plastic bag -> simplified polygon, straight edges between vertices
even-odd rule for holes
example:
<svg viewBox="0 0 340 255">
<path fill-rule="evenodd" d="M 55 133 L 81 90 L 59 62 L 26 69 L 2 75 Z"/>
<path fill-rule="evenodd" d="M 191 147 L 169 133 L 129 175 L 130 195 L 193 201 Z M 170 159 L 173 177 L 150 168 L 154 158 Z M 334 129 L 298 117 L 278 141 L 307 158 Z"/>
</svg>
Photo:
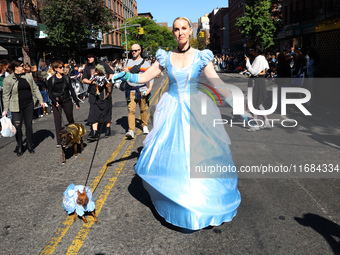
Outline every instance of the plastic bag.
<svg viewBox="0 0 340 255">
<path fill-rule="evenodd" d="M 0 120 L 2 129 L 1 134 L 4 137 L 13 137 L 16 133 L 16 129 L 13 125 L 10 118 L 3 116 Z"/>
</svg>

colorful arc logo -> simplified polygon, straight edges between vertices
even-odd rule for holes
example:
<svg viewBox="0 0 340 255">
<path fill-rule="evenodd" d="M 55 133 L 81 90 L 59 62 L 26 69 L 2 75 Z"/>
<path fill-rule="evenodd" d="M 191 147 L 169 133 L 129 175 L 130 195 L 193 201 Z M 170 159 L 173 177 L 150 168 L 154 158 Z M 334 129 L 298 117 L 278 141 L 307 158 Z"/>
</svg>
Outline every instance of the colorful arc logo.
<svg viewBox="0 0 340 255">
<path fill-rule="evenodd" d="M 202 98 L 202 110 L 201 114 L 204 115 L 208 114 L 207 113 L 207 110 L 206 103 L 207 105 L 206 98 Z M 217 92 L 214 88 L 207 84 L 203 83 L 199 83 L 207 87 L 214 92 L 217 97 L 218 98 L 221 105 L 222 107 L 222 102 L 220 97 Z M 217 103 L 214 97 L 211 92 L 206 89 L 202 88 L 198 88 L 201 90 L 205 92 L 210 96 L 213 101 L 214 101 L 215 105 L 217 105 Z"/>
</svg>

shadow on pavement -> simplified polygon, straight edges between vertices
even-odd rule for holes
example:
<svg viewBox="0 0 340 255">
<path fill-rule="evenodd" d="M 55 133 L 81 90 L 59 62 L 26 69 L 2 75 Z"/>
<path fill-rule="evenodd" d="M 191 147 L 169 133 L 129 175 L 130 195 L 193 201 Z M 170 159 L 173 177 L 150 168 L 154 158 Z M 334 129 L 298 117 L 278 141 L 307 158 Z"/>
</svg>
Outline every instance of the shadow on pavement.
<svg viewBox="0 0 340 255">
<path fill-rule="evenodd" d="M 142 179 L 136 174 L 131 181 L 131 183 L 128 188 L 129 193 L 137 200 L 143 204 L 148 207 L 154 216 L 161 224 L 169 229 L 182 233 L 186 234 L 190 234 L 198 231 L 195 231 L 186 229 L 175 226 L 165 221 L 165 219 L 159 215 L 155 208 L 147 191 L 145 190 L 143 186 Z"/>
<path fill-rule="evenodd" d="M 124 116 L 116 120 L 116 125 L 120 125 L 124 130 L 126 130 L 127 133 L 128 129 L 128 117 L 126 116 Z"/>
<path fill-rule="evenodd" d="M 49 130 L 44 129 L 40 130 L 36 131 L 38 132 L 33 133 L 33 139 L 34 147 L 38 147 L 40 143 L 41 143 L 46 139 L 49 137 L 51 137 L 53 140 L 55 137 L 55 135 Z"/>
<path fill-rule="evenodd" d="M 125 160 L 129 160 L 131 159 L 138 158 L 142 149 L 142 147 L 140 147 L 136 150 L 138 150 L 138 152 L 134 151 L 127 157 L 123 157 L 116 160 L 112 161 L 107 164 L 108 167 L 112 166 L 114 163 L 118 163 Z"/>
<path fill-rule="evenodd" d="M 337 224 L 327 219 L 315 214 L 308 213 L 303 215 L 303 218 L 294 217 L 295 220 L 301 225 L 306 227 L 310 227 L 324 237 L 332 249 L 335 255 L 339 255 L 340 253 L 340 241 L 335 240 L 335 237 L 340 238 L 340 226 Z"/>
</svg>

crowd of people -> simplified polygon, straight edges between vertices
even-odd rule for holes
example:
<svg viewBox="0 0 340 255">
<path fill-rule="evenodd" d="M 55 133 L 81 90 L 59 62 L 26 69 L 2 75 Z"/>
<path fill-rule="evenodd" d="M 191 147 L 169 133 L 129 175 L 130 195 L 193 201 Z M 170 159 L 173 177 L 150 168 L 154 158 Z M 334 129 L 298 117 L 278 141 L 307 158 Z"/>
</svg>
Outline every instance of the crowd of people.
<svg viewBox="0 0 340 255">
<path fill-rule="evenodd" d="M 317 52 L 315 48 L 302 48 L 292 47 L 290 51 L 285 49 L 280 51 L 275 52 L 261 53 L 267 60 L 269 67 L 265 75 L 266 78 L 284 77 L 295 77 L 299 73 L 299 69 L 303 70 L 305 77 L 312 78 L 317 77 L 317 66 L 320 60 Z M 215 54 L 214 57 L 213 62 L 215 70 L 219 72 L 238 73 L 249 76 L 250 74 L 246 67 L 245 54 L 239 52 L 228 54 Z M 254 61 L 254 55 L 249 54 L 250 63 Z M 250 49 L 250 54 L 251 52 L 253 49 Z"/>
</svg>

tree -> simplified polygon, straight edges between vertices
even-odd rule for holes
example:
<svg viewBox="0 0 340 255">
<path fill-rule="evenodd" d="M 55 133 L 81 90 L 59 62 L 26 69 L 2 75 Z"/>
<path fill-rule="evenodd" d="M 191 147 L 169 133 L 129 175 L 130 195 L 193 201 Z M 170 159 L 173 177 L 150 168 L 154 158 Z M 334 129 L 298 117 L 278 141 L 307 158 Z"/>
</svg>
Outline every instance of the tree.
<svg viewBox="0 0 340 255">
<path fill-rule="evenodd" d="M 204 37 L 199 37 L 197 38 L 190 38 L 190 43 L 191 47 L 201 50 L 205 49 L 206 47 L 206 41 Z"/>
<path fill-rule="evenodd" d="M 262 45 L 264 48 L 268 48 L 274 44 L 274 38 L 279 27 L 281 22 L 279 18 L 277 10 L 277 6 L 278 0 L 246 0 L 246 5 L 245 16 L 237 19 L 236 25 L 240 28 L 243 35 L 243 37 L 247 37 L 253 43 Z M 275 14 L 272 12 L 275 8 Z"/>
<path fill-rule="evenodd" d="M 45 5 L 42 10 L 42 14 L 47 28 L 47 33 L 50 45 L 53 46 L 61 46 L 70 50 L 76 48 L 89 36 L 93 35 L 98 32 L 99 29 L 108 31 L 112 26 L 110 25 L 115 19 L 112 11 L 106 7 L 103 0 L 51 0 L 45 1 Z"/>
<path fill-rule="evenodd" d="M 142 17 L 137 17 L 126 20 L 127 26 L 135 24 L 140 24 L 144 31 L 144 34 L 138 34 L 138 26 L 130 27 L 127 28 L 127 47 L 131 49 L 131 45 L 136 43 L 140 45 L 150 53 L 150 54 L 155 55 L 156 51 L 160 48 L 171 50 L 177 47 L 177 43 L 173 35 L 170 30 L 166 27 L 162 27 L 157 24 L 152 20 L 148 18 Z M 124 30 L 120 30 L 123 32 L 123 37 L 122 39 L 125 43 L 125 37 Z M 123 27 L 126 25 L 124 24 L 121 26 Z"/>
</svg>

